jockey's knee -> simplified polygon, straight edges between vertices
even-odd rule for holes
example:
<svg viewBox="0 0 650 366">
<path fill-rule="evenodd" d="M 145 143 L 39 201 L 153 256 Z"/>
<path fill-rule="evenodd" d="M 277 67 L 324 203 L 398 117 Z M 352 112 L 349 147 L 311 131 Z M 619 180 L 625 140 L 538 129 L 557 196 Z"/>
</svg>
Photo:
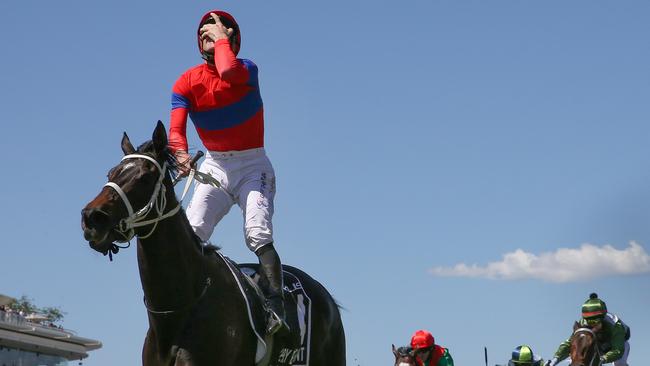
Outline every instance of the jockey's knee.
<svg viewBox="0 0 650 366">
<path fill-rule="evenodd" d="M 245 228 L 245 238 L 246 244 L 249 249 L 257 254 L 257 251 L 266 246 L 273 243 L 273 238 L 270 230 L 263 229 L 257 228 Z"/>
<path fill-rule="evenodd" d="M 202 242 L 207 242 L 211 236 L 213 230 L 209 230 L 202 226 L 191 226 L 196 235 L 201 241 Z"/>
</svg>

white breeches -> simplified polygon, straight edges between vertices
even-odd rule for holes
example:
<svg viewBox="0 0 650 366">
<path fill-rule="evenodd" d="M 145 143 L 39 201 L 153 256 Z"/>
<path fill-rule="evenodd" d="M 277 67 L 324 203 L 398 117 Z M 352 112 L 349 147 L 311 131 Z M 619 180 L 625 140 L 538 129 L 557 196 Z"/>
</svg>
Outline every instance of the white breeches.
<svg viewBox="0 0 650 366">
<path fill-rule="evenodd" d="M 221 188 L 196 182 L 194 193 L 186 211 L 188 219 L 195 232 L 201 240 L 206 241 L 210 238 L 216 225 L 229 211 L 236 202 L 243 211 L 245 240 L 249 250 L 254 251 L 267 244 L 273 242 L 272 231 L 273 202 L 275 193 L 275 176 L 273 168 L 263 148 L 242 151 L 222 152 L 208 151 L 205 159 L 200 166 L 199 171 L 210 174 L 221 183 Z"/>
</svg>

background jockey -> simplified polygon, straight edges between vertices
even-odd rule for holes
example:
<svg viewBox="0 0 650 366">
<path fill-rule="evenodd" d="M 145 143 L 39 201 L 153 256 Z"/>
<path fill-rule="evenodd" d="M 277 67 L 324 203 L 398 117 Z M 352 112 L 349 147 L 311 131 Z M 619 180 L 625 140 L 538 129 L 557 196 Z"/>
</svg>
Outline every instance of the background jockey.
<svg viewBox="0 0 650 366">
<path fill-rule="evenodd" d="M 273 203 L 275 191 L 275 172 L 264 150 L 264 120 L 263 107 L 258 81 L 258 68 L 252 61 L 236 58 L 241 42 L 239 26 L 231 15 L 223 11 L 215 10 L 204 15 L 200 21 L 197 33 L 199 50 L 205 62 L 186 71 L 178 78 L 173 87 L 169 147 L 176 157 L 183 175 L 189 171 L 189 160 L 186 130 L 188 113 L 208 154 L 198 170 L 213 176 L 221 184 L 221 188 L 197 182 L 192 199 L 187 208 L 187 217 L 197 236 L 204 241 L 208 241 L 216 225 L 228 212 L 236 203 L 243 210 L 246 245 L 259 257 L 261 274 L 269 280 L 268 302 L 274 314 L 270 317 L 267 332 L 272 333 L 286 325 L 282 297 L 282 273 L 280 259 L 273 245 L 272 227 Z"/>
<path fill-rule="evenodd" d="M 530 347 L 526 345 L 522 345 L 515 348 L 509 361 L 508 366 L 540 366 L 543 364 L 543 360 L 539 356 L 535 355 Z"/>
<path fill-rule="evenodd" d="M 454 366 L 453 360 L 448 350 L 448 349 L 435 344 L 435 340 L 431 333 L 425 330 L 417 330 L 411 338 L 410 346 L 412 351 L 410 352 L 414 355 L 417 366 Z"/>
<path fill-rule="evenodd" d="M 630 328 L 617 316 L 608 312 L 605 302 L 599 299 L 597 293 L 592 293 L 589 298 L 582 306 L 582 317 L 579 322 L 580 326 L 591 328 L 598 324 L 602 324 L 601 330 L 596 333 L 598 347 L 603 354 L 601 357 L 601 363 L 614 363 L 615 366 L 627 366 L 627 361 L 629 350 Z M 570 350 L 570 339 L 566 339 L 559 347 L 552 360 L 547 361 L 546 366 L 553 366 L 569 356 Z"/>
</svg>

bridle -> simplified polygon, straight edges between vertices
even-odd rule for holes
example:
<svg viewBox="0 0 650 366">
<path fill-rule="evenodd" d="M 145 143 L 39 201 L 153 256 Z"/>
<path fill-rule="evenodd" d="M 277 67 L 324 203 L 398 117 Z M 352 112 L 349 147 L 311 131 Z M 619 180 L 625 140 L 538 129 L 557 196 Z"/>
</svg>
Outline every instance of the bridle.
<svg viewBox="0 0 650 366">
<path fill-rule="evenodd" d="M 158 222 L 175 215 L 181 208 L 183 198 L 187 192 L 193 179 L 193 174 L 189 176 L 181 198 L 177 206 L 165 213 L 164 212 L 167 203 L 166 194 L 166 188 L 163 182 L 168 165 L 167 161 L 162 166 L 153 158 L 147 155 L 139 154 L 127 154 L 120 160 L 123 161 L 129 159 L 144 159 L 153 163 L 159 171 L 160 175 L 150 199 L 148 203 L 142 208 L 135 212 L 128 198 L 120 186 L 113 182 L 109 182 L 104 185 L 115 190 L 118 194 L 127 208 L 128 216 L 120 220 L 114 230 L 121 235 L 125 239 L 116 241 L 124 243 L 129 241 L 136 235 L 141 239 L 145 239 L 152 235 L 157 226 Z M 136 234 L 135 228 L 154 224 L 150 231 L 145 235 Z M 155 210 L 157 217 L 147 220 L 146 218 L 152 210 Z"/>
<path fill-rule="evenodd" d="M 592 357 L 588 364 L 584 365 L 587 366 L 595 366 L 600 365 L 600 352 L 599 348 L 597 344 L 597 340 L 595 332 L 591 329 L 589 328 L 583 327 L 577 329 L 573 332 L 573 336 L 577 335 L 579 333 L 587 332 L 591 334 L 593 338 L 593 340 L 592 347 L 596 350 L 593 353 Z"/>
</svg>

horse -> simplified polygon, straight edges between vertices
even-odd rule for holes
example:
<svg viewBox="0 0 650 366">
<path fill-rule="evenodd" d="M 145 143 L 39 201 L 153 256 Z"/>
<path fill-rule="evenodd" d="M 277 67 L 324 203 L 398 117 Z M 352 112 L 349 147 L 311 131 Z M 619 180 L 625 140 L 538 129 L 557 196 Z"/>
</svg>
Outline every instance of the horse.
<svg viewBox="0 0 650 366">
<path fill-rule="evenodd" d="M 137 236 L 137 259 L 149 326 L 142 349 L 142 365 L 147 366 L 218 366 L 282 366 L 286 365 L 333 366 L 345 366 L 345 336 L 338 305 L 332 296 L 319 282 L 295 267 L 283 266 L 286 293 L 286 279 L 289 274 L 295 276 L 294 286 L 301 286 L 309 300 L 309 324 L 311 331 L 306 337 L 302 333 L 303 346 L 296 349 L 295 332 L 306 330 L 304 321 L 290 331 L 264 337 L 263 327 L 255 328 L 252 324 L 264 323 L 267 315 L 263 296 L 244 296 L 243 293 L 260 295 L 259 289 L 234 263 L 216 251 L 208 251 L 194 233 L 174 192 L 173 177 L 177 170 L 174 157 L 167 148 L 168 141 L 164 125 L 159 120 L 150 139 L 135 149 L 125 132 L 122 138 L 121 148 L 124 155 L 120 163 L 108 171 L 108 181 L 95 198 L 83 208 L 81 224 L 84 236 L 91 248 L 112 258 L 122 248 L 114 242 L 130 243 L 130 239 Z M 255 269 L 256 264 L 248 267 Z"/>
<path fill-rule="evenodd" d="M 570 366 L 601 366 L 600 355 L 600 351 L 597 342 L 597 332 L 601 330 L 602 324 L 598 324 L 590 328 L 588 327 L 581 326 L 579 322 L 575 322 L 573 329 L 574 330 L 570 340 L 570 355 L 571 361 Z"/>
<path fill-rule="evenodd" d="M 392 346 L 392 351 L 395 358 L 394 366 L 416 366 L 415 360 L 412 354 L 407 351 L 405 347 L 396 348 L 394 344 Z"/>
</svg>

